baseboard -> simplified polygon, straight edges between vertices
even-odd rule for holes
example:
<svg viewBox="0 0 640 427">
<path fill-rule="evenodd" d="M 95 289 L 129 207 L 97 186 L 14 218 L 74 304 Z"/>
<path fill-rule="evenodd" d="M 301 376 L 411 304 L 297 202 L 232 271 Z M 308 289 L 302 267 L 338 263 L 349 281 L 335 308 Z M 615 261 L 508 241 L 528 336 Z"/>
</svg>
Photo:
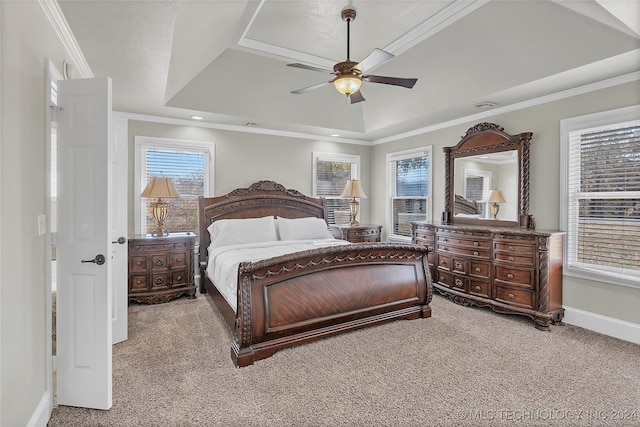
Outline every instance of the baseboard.
<svg viewBox="0 0 640 427">
<path fill-rule="evenodd" d="M 52 408 L 51 405 L 52 399 L 49 391 L 46 391 L 42 397 L 36 409 L 32 415 L 26 427 L 46 427 L 51 415 Z"/>
<path fill-rule="evenodd" d="M 565 307 L 565 313 L 563 322 L 597 332 L 606 335 L 631 342 L 636 344 L 640 344 L 640 325 L 633 323 L 570 307 Z"/>
</svg>

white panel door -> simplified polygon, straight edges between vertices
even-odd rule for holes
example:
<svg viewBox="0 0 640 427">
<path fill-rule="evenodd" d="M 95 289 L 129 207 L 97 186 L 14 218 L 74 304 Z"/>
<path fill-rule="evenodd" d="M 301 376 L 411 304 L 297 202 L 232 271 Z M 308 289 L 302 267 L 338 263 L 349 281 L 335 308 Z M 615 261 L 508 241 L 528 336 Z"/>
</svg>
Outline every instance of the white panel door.
<svg viewBox="0 0 640 427">
<path fill-rule="evenodd" d="M 112 304 L 112 343 L 115 344 L 126 340 L 128 335 L 128 324 L 127 320 L 128 308 L 128 265 L 127 222 L 128 144 L 128 123 L 126 118 L 112 116 L 112 141 L 111 148 L 112 152 L 111 165 L 112 187 L 112 213 L 111 248 L 113 285 L 112 290 L 113 295 Z"/>
<path fill-rule="evenodd" d="M 57 256 L 58 264 L 57 305 L 57 398 L 59 404 L 108 410 L 112 405 L 112 338 L 111 215 L 111 151 L 109 147 L 111 128 L 111 80 L 107 78 L 64 80 L 59 82 L 58 106 L 62 108 L 58 115 L 58 235 Z"/>
</svg>

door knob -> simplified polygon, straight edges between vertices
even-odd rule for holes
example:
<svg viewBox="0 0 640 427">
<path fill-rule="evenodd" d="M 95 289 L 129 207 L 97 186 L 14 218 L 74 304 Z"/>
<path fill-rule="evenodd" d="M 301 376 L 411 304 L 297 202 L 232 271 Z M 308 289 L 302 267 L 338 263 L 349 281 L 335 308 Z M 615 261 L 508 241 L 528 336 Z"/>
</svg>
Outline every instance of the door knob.
<svg viewBox="0 0 640 427">
<path fill-rule="evenodd" d="M 98 265 L 103 265 L 105 262 L 105 256 L 101 254 L 97 254 L 94 259 L 88 260 L 81 260 L 81 263 L 94 263 Z"/>
<path fill-rule="evenodd" d="M 112 241 L 113 244 L 117 243 L 119 244 L 123 244 L 125 243 L 127 239 L 124 237 L 119 237 L 116 241 Z"/>
</svg>

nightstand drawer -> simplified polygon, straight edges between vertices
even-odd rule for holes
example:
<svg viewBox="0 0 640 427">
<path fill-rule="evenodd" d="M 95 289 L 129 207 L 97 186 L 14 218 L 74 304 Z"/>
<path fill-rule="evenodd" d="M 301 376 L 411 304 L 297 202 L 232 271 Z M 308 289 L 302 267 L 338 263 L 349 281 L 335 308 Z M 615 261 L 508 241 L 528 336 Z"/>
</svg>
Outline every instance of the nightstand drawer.
<svg viewBox="0 0 640 427">
<path fill-rule="evenodd" d="M 145 254 L 145 256 L 131 256 L 130 259 L 130 264 L 129 268 L 131 272 L 146 272 L 148 269 L 148 264 L 147 262 L 148 258 Z"/>
<path fill-rule="evenodd" d="M 140 291 L 144 291 L 148 290 L 148 286 L 147 277 L 146 275 L 132 275 L 130 281 L 130 286 L 129 291 L 132 292 Z"/>
<path fill-rule="evenodd" d="M 177 268 L 186 266 L 187 260 L 187 254 L 183 252 L 179 252 L 181 253 L 177 253 L 171 254 L 171 267 L 173 268 Z"/>
<path fill-rule="evenodd" d="M 184 284 L 186 284 L 189 278 L 186 270 L 176 270 L 171 272 L 171 286 L 176 286 Z"/>
</svg>

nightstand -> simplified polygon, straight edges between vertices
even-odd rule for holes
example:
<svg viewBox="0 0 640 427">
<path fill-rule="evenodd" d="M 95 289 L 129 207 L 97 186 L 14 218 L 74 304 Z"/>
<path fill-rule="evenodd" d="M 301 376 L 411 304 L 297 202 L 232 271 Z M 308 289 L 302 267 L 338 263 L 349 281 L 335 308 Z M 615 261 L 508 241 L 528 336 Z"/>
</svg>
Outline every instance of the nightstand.
<svg viewBox="0 0 640 427">
<path fill-rule="evenodd" d="M 186 233 L 173 233 L 163 236 L 137 235 L 128 240 L 128 297 L 129 301 L 154 304 L 167 302 L 184 294 L 195 299 L 196 288 L 194 278 L 193 260 L 196 235 L 190 231 Z"/>
<path fill-rule="evenodd" d="M 364 242 L 380 242 L 381 236 L 381 230 L 382 226 L 367 224 L 361 224 L 357 226 L 335 224 L 331 226 L 334 230 L 339 230 L 339 234 L 337 231 L 334 235 L 340 236 L 339 238 L 353 243 Z"/>
</svg>

